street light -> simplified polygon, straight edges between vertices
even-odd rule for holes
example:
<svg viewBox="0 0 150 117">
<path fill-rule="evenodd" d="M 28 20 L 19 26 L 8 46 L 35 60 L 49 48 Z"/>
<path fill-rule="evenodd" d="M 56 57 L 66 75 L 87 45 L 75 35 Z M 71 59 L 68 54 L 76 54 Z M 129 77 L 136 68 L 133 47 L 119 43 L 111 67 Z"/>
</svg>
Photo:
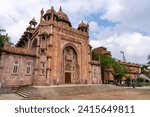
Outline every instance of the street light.
<svg viewBox="0 0 150 117">
<path fill-rule="evenodd" d="M 123 51 L 120 51 L 121 54 L 122 52 L 123 58 L 123 62 L 127 61 L 125 60 L 125 56 Z"/>
</svg>

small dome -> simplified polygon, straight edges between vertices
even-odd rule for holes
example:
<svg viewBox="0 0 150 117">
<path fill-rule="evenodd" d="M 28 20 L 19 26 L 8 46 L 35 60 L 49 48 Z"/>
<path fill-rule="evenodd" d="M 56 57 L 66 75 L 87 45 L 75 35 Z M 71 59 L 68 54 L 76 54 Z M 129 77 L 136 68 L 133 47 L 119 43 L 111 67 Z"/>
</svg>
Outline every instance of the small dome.
<svg viewBox="0 0 150 117">
<path fill-rule="evenodd" d="M 47 14 L 56 13 L 56 12 L 53 7 L 52 5 L 51 9 L 47 10 L 46 14 L 45 15 Z"/>
<path fill-rule="evenodd" d="M 29 23 L 29 24 L 33 24 L 36 25 L 37 23 L 34 17 L 33 18 Z"/>
<path fill-rule="evenodd" d="M 36 22 L 35 18 L 33 17 L 34 18 L 30 21 L 35 22 Z"/>
<path fill-rule="evenodd" d="M 88 24 L 87 24 L 82 21 L 79 25 L 78 28 L 87 28 L 88 26 Z"/>
<path fill-rule="evenodd" d="M 88 32 L 89 30 L 89 24 L 87 22 L 87 24 L 82 21 L 78 26 L 78 28 L 77 29 L 83 32 Z"/>
<path fill-rule="evenodd" d="M 59 20 L 63 21 L 67 23 L 69 23 L 70 27 L 71 25 L 71 24 L 67 15 L 63 12 L 61 6 L 60 9 L 56 14 L 58 16 Z"/>
<path fill-rule="evenodd" d="M 43 16 L 45 20 L 47 15 L 51 15 L 52 13 L 56 14 L 56 12 L 53 7 L 52 5 L 51 9 L 47 10 L 44 16 Z"/>
<path fill-rule="evenodd" d="M 56 13 L 59 18 L 59 19 L 64 20 L 68 22 L 70 22 L 68 17 L 62 10 L 60 6 L 60 10 Z"/>
</svg>

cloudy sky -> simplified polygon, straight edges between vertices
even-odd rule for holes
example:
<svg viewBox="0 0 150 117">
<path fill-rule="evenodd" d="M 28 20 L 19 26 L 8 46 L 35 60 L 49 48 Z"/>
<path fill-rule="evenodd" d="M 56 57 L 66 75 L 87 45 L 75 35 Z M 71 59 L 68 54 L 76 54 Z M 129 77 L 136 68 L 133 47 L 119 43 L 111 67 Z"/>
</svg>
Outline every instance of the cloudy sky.
<svg viewBox="0 0 150 117">
<path fill-rule="evenodd" d="M 120 51 L 124 52 L 127 61 L 138 63 L 147 63 L 147 55 L 150 54 L 150 12 L 149 14 L 150 8 L 150 0 L 0 0 L 0 27 L 5 29 L 11 38 L 14 43 L 16 43 L 23 33 L 28 25 L 28 23 L 34 16 L 39 23 L 40 11 L 43 7 L 46 12 L 52 5 L 57 11 L 61 5 L 63 10 L 67 14 L 75 29 L 81 21 L 89 22 L 90 26 L 90 43 L 93 48 L 101 46 L 107 47 L 112 53 L 113 57 L 120 59 L 122 59 L 122 55 Z"/>
</svg>

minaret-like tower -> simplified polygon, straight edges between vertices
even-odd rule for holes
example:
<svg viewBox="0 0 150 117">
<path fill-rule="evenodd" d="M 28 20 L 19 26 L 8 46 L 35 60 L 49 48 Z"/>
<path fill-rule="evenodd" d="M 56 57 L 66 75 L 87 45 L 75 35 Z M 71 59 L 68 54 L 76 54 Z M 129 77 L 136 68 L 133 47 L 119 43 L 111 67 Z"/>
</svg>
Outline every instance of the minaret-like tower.
<svg viewBox="0 0 150 117">
<path fill-rule="evenodd" d="M 29 23 L 31 28 L 35 29 L 35 27 L 37 24 L 37 23 L 34 17 L 33 18 Z"/>
<path fill-rule="evenodd" d="M 89 33 L 89 24 L 87 22 L 87 24 L 82 21 L 79 25 L 77 29 L 83 32 Z"/>
</svg>

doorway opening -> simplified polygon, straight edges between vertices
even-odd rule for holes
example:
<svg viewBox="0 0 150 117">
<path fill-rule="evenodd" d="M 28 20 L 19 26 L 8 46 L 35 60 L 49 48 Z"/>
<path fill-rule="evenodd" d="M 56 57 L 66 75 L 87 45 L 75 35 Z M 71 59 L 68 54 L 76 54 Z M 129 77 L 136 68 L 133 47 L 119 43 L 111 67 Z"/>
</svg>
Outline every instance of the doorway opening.
<svg viewBox="0 0 150 117">
<path fill-rule="evenodd" d="M 71 84 L 71 73 L 65 72 L 65 84 Z"/>
</svg>

